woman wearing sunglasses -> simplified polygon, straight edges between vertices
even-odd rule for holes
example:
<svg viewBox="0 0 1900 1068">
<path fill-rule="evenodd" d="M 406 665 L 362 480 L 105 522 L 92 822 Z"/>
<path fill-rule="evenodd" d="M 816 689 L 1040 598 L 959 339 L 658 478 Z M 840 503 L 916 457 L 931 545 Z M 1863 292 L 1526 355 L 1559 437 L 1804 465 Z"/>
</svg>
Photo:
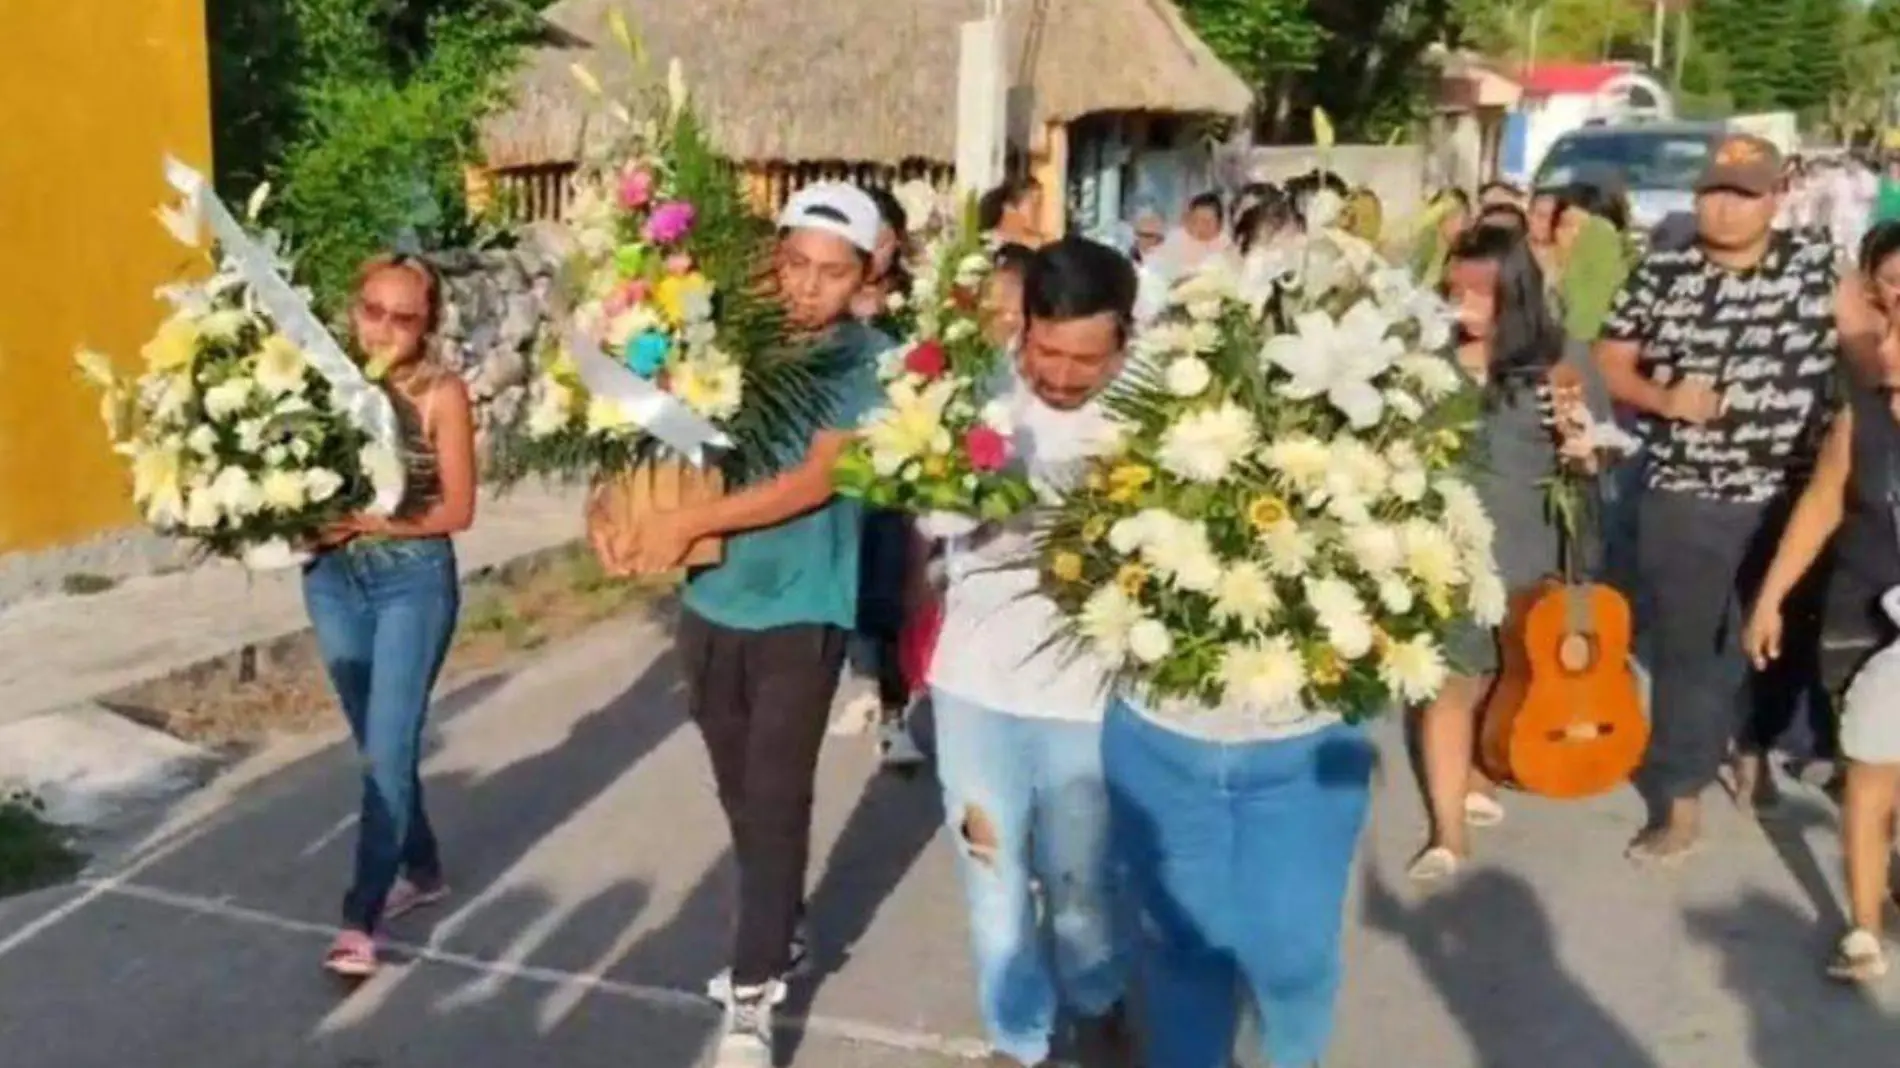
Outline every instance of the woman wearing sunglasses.
<svg viewBox="0 0 1900 1068">
<path fill-rule="evenodd" d="M 326 532 L 317 556 L 304 573 L 305 599 L 323 661 L 362 758 L 363 791 L 353 878 L 343 904 L 343 928 L 324 960 L 327 970 L 351 978 L 367 977 L 377 969 L 376 936 L 384 922 L 447 896 L 437 844 L 423 806 L 419 769 L 421 736 L 431 694 L 455 628 L 461 594 L 451 536 L 469 528 L 476 508 L 474 438 L 469 398 L 461 378 L 429 357 L 427 343 L 440 317 L 439 279 L 426 263 L 408 256 L 384 256 L 371 260 L 361 271 L 351 315 L 353 341 L 374 374 L 380 374 L 402 423 L 409 480 L 404 502 L 394 516 L 354 516 Z"/>
</svg>

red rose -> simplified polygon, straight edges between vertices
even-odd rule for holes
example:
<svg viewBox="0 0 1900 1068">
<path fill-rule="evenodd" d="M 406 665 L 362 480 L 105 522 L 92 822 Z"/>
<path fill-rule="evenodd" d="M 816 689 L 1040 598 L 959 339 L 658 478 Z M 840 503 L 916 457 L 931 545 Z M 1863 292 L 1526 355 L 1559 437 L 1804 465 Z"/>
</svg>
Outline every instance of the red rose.
<svg viewBox="0 0 1900 1068">
<path fill-rule="evenodd" d="M 964 447 L 974 471 L 993 472 L 1001 470 L 1009 459 L 1009 441 L 994 428 L 984 425 L 979 425 L 969 430 L 964 437 Z"/>
<path fill-rule="evenodd" d="M 929 379 L 937 378 L 943 374 L 947 365 L 947 358 L 943 347 L 937 341 L 925 341 L 913 347 L 905 357 L 905 366 L 906 370 Z"/>
</svg>

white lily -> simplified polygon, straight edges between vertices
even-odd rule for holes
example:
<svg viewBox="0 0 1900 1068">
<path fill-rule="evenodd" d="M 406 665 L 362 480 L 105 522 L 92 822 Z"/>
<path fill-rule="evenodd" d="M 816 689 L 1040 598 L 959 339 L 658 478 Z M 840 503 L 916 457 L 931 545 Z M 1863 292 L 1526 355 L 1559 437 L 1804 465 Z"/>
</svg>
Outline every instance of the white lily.
<svg viewBox="0 0 1900 1068">
<path fill-rule="evenodd" d="M 1297 333 L 1276 336 L 1267 342 L 1261 354 L 1262 360 L 1288 373 L 1293 379 L 1284 389 L 1288 397 L 1301 400 L 1323 395 L 1345 416 L 1356 430 L 1375 426 L 1384 412 L 1385 400 L 1374 380 L 1387 371 L 1404 351 L 1402 343 L 1388 336 L 1392 322 L 1373 303 L 1361 300 L 1336 322 L 1323 312 L 1309 312 L 1296 318 Z"/>
</svg>

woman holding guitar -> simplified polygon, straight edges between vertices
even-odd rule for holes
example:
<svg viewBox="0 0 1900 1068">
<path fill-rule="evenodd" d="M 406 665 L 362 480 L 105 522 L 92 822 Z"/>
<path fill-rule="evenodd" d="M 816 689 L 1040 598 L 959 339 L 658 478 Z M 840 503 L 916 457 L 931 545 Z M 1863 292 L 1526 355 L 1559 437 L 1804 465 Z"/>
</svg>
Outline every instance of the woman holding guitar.
<svg viewBox="0 0 1900 1068">
<path fill-rule="evenodd" d="M 1444 290 L 1458 320 L 1457 367 L 1484 389 L 1483 457 L 1472 477 L 1495 528 L 1494 550 L 1507 591 L 1532 587 L 1558 568 L 1562 546 L 1559 531 L 1548 516 L 1541 484 L 1558 466 L 1561 443 L 1546 408 L 1553 397 L 1559 406 L 1558 427 L 1575 427 L 1582 421 L 1566 415 L 1583 406 L 1583 374 L 1565 356 L 1565 334 L 1548 307 L 1543 277 L 1524 234 L 1512 229 L 1483 224 L 1457 237 L 1447 259 Z M 1474 766 L 1478 714 L 1501 664 L 1497 633 L 1470 624 L 1448 642 L 1447 654 L 1458 670 L 1435 701 L 1417 713 L 1421 783 L 1429 809 L 1430 840 L 1409 868 L 1410 878 L 1426 883 L 1451 878 L 1470 855 L 1467 825 L 1492 825 L 1504 818 L 1489 781 Z"/>
<path fill-rule="evenodd" d="M 1878 360 L 1855 360 L 1845 378 L 1845 395 L 1815 467 L 1783 534 L 1745 632 L 1744 644 L 1758 671 L 1782 655 L 1784 602 L 1831 542 L 1834 562 L 1827 589 L 1821 668 L 1828 690 L 1844 694 L 1839 747 L 1847 761 L 1843 821 L 1843 843 L 1851 925 L 1827 966 L 1831 977 L 1866 983 L 1884 975 L 1889 967 L 1882 941 L 1882 911 L 1890 894 L 1889 875 L 1896 797 L 1900 790 L 1900 709 L 1894 702 L 1891 651 L 1868 663 L 1898 633 L 1893 613 L 1900 585 L 1900 413 L 1900 222 L 1888 221 L 1870 231 L 1862 246 L 1860 284 L 1885 320 L 1877 344 Z"/>
</svg>

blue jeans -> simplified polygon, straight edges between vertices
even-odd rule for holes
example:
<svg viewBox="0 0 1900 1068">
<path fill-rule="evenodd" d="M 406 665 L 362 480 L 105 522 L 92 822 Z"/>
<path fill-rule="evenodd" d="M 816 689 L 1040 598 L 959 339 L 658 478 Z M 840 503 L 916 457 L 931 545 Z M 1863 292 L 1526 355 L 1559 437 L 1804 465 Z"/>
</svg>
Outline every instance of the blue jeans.
<svg viewBox="0 0 1900 1068">
<path fill-rule="evenodd" d="M 343 903 L 343 920 L 348 927 L 374 933 L 393 882 L 405 871 L 421 883 L 438 880 L 441 868 L 436 839 L 425 814 L 419 771 L 421 736 L 432 691 L 454 633 L 461 591 L 452 544 L 446 537 L 354 543 L 321 555 L 304 570 L 305 600 L 324 663 L 363 760 L 363 794 L 353 881 Z"/>
<path fill-rule="evenodd" d="M 1156 724 L 1116 701 L 1104 728 L 1104 754 L 1116 846 L 1134 898 L 1142 1018 L 1151 1068 L 1227 1068 L 1238 1020 L 1237 987 L 1244 982 L 1259 1010 L 1265 1058 L 1276 1068 L 1309 1068 L 1323 1057 L 1333 1030 L 1335 1000 L 1341 977 L 1340 940 L 1350 867 L 1366 816 L 1375 751 L 1361 729 L 1342 725 L 1288 740 L 1227 744 L 1198 740 Z"/>
<path fill-rule="evenodd" d="M 1117 937 L 1115 894 L 1109 852 L 1109 823 L 1098 725 L 1009 715 L 933 690 L 938 768 L 950 830 L 958 841 L 982 1014 L 992 1046 L 1028 1066 L 1048 1058 L 1060 1001 L 1079 1017 L 1102 1017 L 1120 1001 L 1125 991 L 1125 955 Z M 1031 887 L 1032 879 L 1040 882 L 1049 937 L 1045 940 Z"/>
</svg>

